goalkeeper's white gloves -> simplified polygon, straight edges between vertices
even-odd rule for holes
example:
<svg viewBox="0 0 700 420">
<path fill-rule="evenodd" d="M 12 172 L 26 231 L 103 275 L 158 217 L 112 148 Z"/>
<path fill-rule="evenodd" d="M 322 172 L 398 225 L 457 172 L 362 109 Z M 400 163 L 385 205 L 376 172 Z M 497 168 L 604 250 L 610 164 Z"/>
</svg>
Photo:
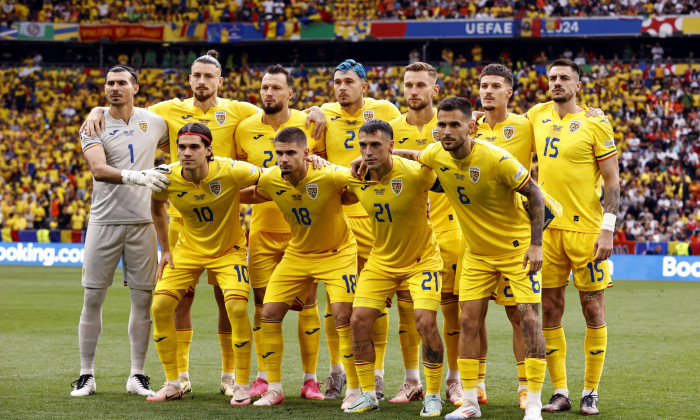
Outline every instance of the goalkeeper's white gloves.
<svg viewBox="0 0 700 420">
<path fill-rule="evenodd" d="M 138 171 L 128 170 L 124 169 L 121 173 L 123 184 L 133 186 L 135 185 L 147 187 L 156 192 L 160 192 L 166 189 L 170 181 L 168 177 L 162 173 L 162 170 L 152 169 Z"/>
</svg>

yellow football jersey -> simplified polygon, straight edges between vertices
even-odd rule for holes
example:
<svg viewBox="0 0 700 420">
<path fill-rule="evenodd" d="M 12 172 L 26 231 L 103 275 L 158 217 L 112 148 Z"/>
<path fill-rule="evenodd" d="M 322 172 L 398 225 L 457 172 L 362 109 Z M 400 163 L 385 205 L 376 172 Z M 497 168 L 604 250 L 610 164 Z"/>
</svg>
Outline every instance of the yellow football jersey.
<svg viewBox="0 0 700 420">
<path fill-rule="evenodd" d="M 476 132 L 474 136 L 475 139 L 483 140 L 503 148 L 512 154 L 529 172 L 532 164 L 532 153 L 535 149 L 532 127 L 529 120 L 525 116 L 509 113 L 505 121 L 496 124 L 493 130 L 485 121 L 483 116 L 479 121 Z"/>
<path fill-rule="evenodd" d="M 427 216 L 427 205 L 428 191 L 435 181 L 435 174 L 431 169 L 416 162 L 406 160 L 392 155 L 393 165 L 391 171 L 378 182 L 360 181 L 352 177 L 348 177 L 348 189 L 358 197 L 363 208 L 370 218 L 375 239 L 369 258 L 374 263 L 387 270 L 411 267 L 429 250 L 434 249 L 439 260 L 439 248 Z"/>
<path fill-rule="evenodd" d="M 419 131 L 417 127 L 408 123 L 407 118 L 408 114 L 404 114 L 390 122 L 394 133 L 394 147 L 400 149 L 423 150 L 430 144 L 438 142 L 437 119 L 437 111 L 435 108 L 432 121 L 422 127 L 422 131 Z M 445 194 L 439 193 L 429 192 L 430 211 L 429 212 L 434 232 L 440 232 L 459 228 L 458 222 L 454 212 Z"/>
<path fill-rule="evenodd" d="M 167 175 L 171 180 L 165 192 L 153 193 L 156 200 L 162 201 L 170 200 L 171 206 L 177 208 L 183 220 L 183 227 L 180 231 L 178 245 L 189 251 L 215 257 L 227 253 L 234 247 L 245 248 L 246 240 L 239 221 L 239 191 L 256 183 L 260 176 L 260 169 L 248 163 L 220 157 L 216 157 L 209 164 L 209 174 L 197 185 L 185 180 L 182 175 L 182 167 L 179 162 L 170 164 L 171 173 Z"/>
<path fill-rule="evenodd" d="M 335 164 L 349 167 L 351 162 L 361 155 L 358 143 L 359 128 L 368 120 L 377 119 L 388 122 L 400 116 L 399 110 L 391 103 L 385 100 L 377 100 L 365 97 L 363 107 L 354 115 L 347 114 L 342 108 L 338 102 L 322 104 L 321 109 L 326 117 L 327 129 L 325 140 L 318 147 L 326 150 L 328 160 Z M 351 217 L 368 216 L 359 204 L 344 207 L 346 214 Z"/>
<path fill-rule="evenodd" d="M 312 154 L 317 152 L 315 148 L 316 143 L 312 136 L 313 125 L 308 130 L 306 126 L 307 114 L 297 110 L 291 110 L 291 115 L 289 120 L 275 131 L 273 127 L 262 122 L 263 112 L 250 116 L 240 123 L 236 129 L 234 136 L 234 143 L 236 159 L 243 160 L 259 167 L 267 168 L 277 165 L 274 144 L 274 138 L 280 130 L 289 127 L 297 127 L 304 131 L 307 137 L 307 144 Z M 284 233 L 289 233 L 290 229 L 279 209 L 273 202 L 252 205 L 253 210 L 251 218 L 251 228 L 260 231 Z"/>
<path fill-rule="evenodd" d="M 612 126 L 604 116 L 587 118 L 584 111 L 577 114 L 568 114 L 562 120 L 554 109 L 553 101 L 535 106 L 528 111 L 527 115 L 533 127 L 538 155 L 539 181 L 550 195 L 563 206 L 563 216 L 553 220 L 549 227 L 580 232 L 600 233 L 603 211 L 600 204 L 602 179 L 598 163 L 617 154 Z"/>
<path fill-rule="evenodd" d="M 199 122 L 205 124 L 212 132 L 212 145 L 214 156 L 220 156 L 234 158 L 235 152 L 233 142 L 233 134 L 238 124 L 244 119 L 261 111 L 258 107 L 246 102 L 217 98 L 217 105 L 211 108 L 205 113 L 199 108 L 194 105 L 194 97 L 183 100 L 175 99 L 161 102 L 150 106 L 148 110 L 161 116 L 167 121 L 170 142 L 169 147 L 171 162 L 178 161 L 177 148 L 177 132 L 186 124 L 192 122 Z M 171 205 L 170 216 L 178 216 L 177 210 Z"/>
<path fill-rule="evenodd" d="M 265 171 L 256 188 L 259 194 L 272 199 L 281 211 L 291 229 L 292 237 L 285 252 L 302 254 L 325 253 L 335 251 L 356 241 L 347 225 L 341 202 L 341 192 L 346 186 L 349 169 L 337 166 L 330 166 L 315 170 L 310 163 L 306 177 L 294 186 L 284 179 L 278 166 Z"/>
<path fill-rule="evenodd" d="M 528 214 L 522 205 L 517 193 L 530 179 L 530 175 L 523 165 L 509 153 L 503 149 L 480 140 L 475 140 L 471 153 L 464 160 L 456 160 L 438 144 L 431 145 L 418 156 L 420 162 L 434 169 L 456 213 L 466 241 L 468 250 L 475 255 L 487 257 L 508 257 L 524 251 L 530 244 L 530 223 Z"/>
</svg>

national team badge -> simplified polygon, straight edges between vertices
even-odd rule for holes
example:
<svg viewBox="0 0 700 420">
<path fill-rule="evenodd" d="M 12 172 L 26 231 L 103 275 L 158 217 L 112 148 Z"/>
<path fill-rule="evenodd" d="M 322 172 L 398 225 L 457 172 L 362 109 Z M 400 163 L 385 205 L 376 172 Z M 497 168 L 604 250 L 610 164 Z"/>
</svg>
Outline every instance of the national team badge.
<svg viewBox="0 0 700 420">
<path fill-rule="evenodd" d="M 313 200 L 317 198 L 319 190 L 318 185 L 319 184 L 309 184 L 307 185 L 306 186 L 306 191 L 308 196 Z"/>
<path fill-rule="evenodd" d="M 392 179 L 390 182 L 391 188 L 394 194 L 398 196 L 401 193 L 403 184 L 403 180 L 401 179 Z"/>
<path fill-rule="evenodd" d="M 469 167 L 469 174 L 470 180 L 474 183 L 478 182 L 478 181 L 480 177 L 480 168 L 476 167 Z"/>
<path fill-rule="evenodd" d="M 582 124 L 581 122 L 574 120 L 570 123 L 569 128 L 569 132 L 572 133 L 576 132 L 581 126 Z"/>
<path fill-rule="evenodd" d="M 438 129 L 436 128 L 432 130 L 432 137 L 435 143 L 440 141 L 438 133 Z"/>
<path fill-rule="evenodd" d="M 363 118 L 365 122 L 369 121 L 374 119 L 374 111 L 372 110 L 367 110 L 363 111 Z"/>
<path fill-rule="evenodd" d="M 506 140 L 510 140 L 514 135 L 515 131 L 515 127 L 513 126 L 504 126 L 503 129 L 503 135 Z"/>
<path fill-rule="evenodd" d="M 138 120 L 137 123 L 138 127 L 143 134 L 147 133 L 148 129 L 148 122 L 145 120 Z"/>
<path fill-rule="evenodd" d="M 219 196 L 221 192 L 222 188 L 221 183 L 220 181 L 213 181 L 209 183 L 209 188 L 211 192 L 214 196 Z"/>
<path fill-rule="evenodd" d="M 222 126 L 225 124 L 227 117 L 227 115 L 225 111 L 216 111 L 215 114 L 215 118 L 217 123 L 221 126 Z"/>
</svg>

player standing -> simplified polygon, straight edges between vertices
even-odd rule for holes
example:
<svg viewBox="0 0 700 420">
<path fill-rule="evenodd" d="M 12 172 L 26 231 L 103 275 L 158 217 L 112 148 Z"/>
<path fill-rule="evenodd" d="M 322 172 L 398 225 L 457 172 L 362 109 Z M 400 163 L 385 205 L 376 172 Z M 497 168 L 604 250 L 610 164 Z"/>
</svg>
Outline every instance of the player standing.
<svg viewBox="0 0 700 420">
<path fill-rule="evenodd" d="M 353 342 L 356 369 L 363 393 L 345 412 L 360 412 L 379 409 L 374 378 L 375 351 L 371 332 L 372 326 L 386 306 L 386 300 L 392 297 L 402 283 L 407 283 L 414 310 L 415 326 L 423 342 L 423 362 L 427 391 L 420 415 L 426 417 L 440 416 L 442 407 L 440 393 L 443 365 L 443 345 L 436 321 L 437 311 L 440 305 L 440 291 L 442 262 L 438 245 L 427 217 L 428 190 L 435 184 L 435 173 L 421 164 L 390 155 L 394 146 L 393 131 L 388 122 L 372 119 L 361 126 L 359 133 L 359 146 L 367 171 L 360 180 L 350 179 L 347 188 L 356 196 L 367 213 L 373 215 L 371 220 L 375 243 L 358 280 L 352 316 Z"/>
<path fill-rule="evenodd" d="M 164 189 L 168 181 L 167 177 L 153 170 L 143 170 L 154 166 L 156 146 L 167 138 L 167 126 L 162 118 L 141 108 L 134 107 L 133 98 L 139 89 L 136 73 L 128 66 L 115 66 L 107 72 L 105 84 L 105 93 L 110 105 L 105 116 L 105 130 L 98 136 L 93 137 L 81 130 L 81 144 L 83 153 L 94 180 L 91 213 L 85 240 L 85 260 L 82 273 L 82 281 L 85 291 L 79 326 L 79 343 L 81 359 L 80 377 L 74 382 L 71 396 L 86 396 L 95 392 L 94 363 L 97 344 L 102 328 L 102 307 L 119 261 L 123 260 L 124 284 L 130 287 L 131 308 L 128 330 L 131 346 L 131 371 L 126 387 L 128 392 L 146 396 L 154 394 L 149 387 L 149 378 L 143 374 L 151 324 L 149 311 L 154 287 L 157 262 L 156 236 L 149 209 L 149 190 L 135 189 L 129 186 L 140 185 L 156 190 Z"/>
<path fill-rule="evenodd" d="M 263 73 L 260 90 L 263 112 L 252 116 L 241 122 L 235 131 L 234 140 L 236 158 L 264 168 L 272 167 L 277 164 L 275 157 L 274 140 L 277 133 L 287 127 L 297 127 L 306 134 L 309 148 L 316 153 L 323 154 L 323 150 L 315 150 L 311 129 L 307 128 L 307 116 L 304 112 L 288 108 L 294 93 L 293 76 L 280 64 L 268 67 Z M 256 349 L 258 368 L 258 374 L 251 387 L 251 397 L 258 397 L 267 391 L 268 384 L 261 351 L 261 319 L 264 296 L 270 276 L 275 268 L 280 262 L 291 237 L 290 227 L 275 203 L 268 202 L 253 205 L 249 238 L 249 272 L 255 300 L 255 311 L 253 323 L 253 333 Z M 320 341 L 320 320 L 316 303 L 316 288 L 312 287 L 308 299 L 299 315 L 298 331 L 304 374 L 301 396 L 313 399 L 324 399 L 317 382 L 316 371 Z"/>
<path fill-rule="evenodd" d="M 298 127 L 288 127 L 281 130 L 274 139 L 278 166 L 264 172 L 255 191 L 257 202 L 273 200 L 285 218 L 291 229 L 291 238 L 282 259 L 271 274 L 265 295 L 262 313 L 261 356 L 264 360 L 269 383 L 268 389 L 254 405 L 261 406 L 279 405 L 285 401 L 281 380 L 281 367 L 284 344 L 282 329 L 282 321 L 290 307 L 303 305 L 304 300 L 315 280 L 324 281 L 330 301 L 330 307 L 340 339 L 340 348 L 344 354 L 352 353 L 352 336 L 350 320 L 356 281 L 357 250 L 353 235 L 347 225 L 341 201 L 348 174 L 347 170 L 336 166 L 311 170 L 305 159 L 309 156 L 306 134 Z M 349 378 L 355 376 L 353 358 L 343 358 Z"/>
<path fill-rule="evenodd" d="M 358 131 L 364 122 L 374 119 L 390 121 L 400 116 L 398 109 L 388 101 L 363 97 L 367 89 L 365 67 L 361 64 L 349 58 L 336 66 L 333 75 L 334 92 L 337 102 L 324 104 L 321 108 L 326 118 L 328 126 L 325 144 L 316 146 L 321 150 L 325 149 L 329 161 L 335 164 L 349 167 L 351 162 L 360 155 L 358 143 Z M 358 253 L 358 273 L 362 268 L 368 257 L 374 241 L 369 216 L 359 203 L 343 208 L 348 218 L 348 223 L 357 241 Z M 331 385 L 327 391 L 326 398 L 338 398 L 343 384 L 341 357 L 338 347 L 338 340 L 327 309 L 325 317 L 325 325 L 331 362 Z M 377 395 L 380 400 L 384 398 L 383 388 L 384 358 L 386 350 L 388 330 L 388 313 L 385 309 L 373 327 L 373 336 L 377 358 L 375 377 L 377 388 Z M 348 378 L 348 395 L 359 395 L 359 384 Z"/>
<path fill-rule="evenodd" d="M 460 290 L 461 328 L 458 361 L 464 396 L 463 405 L 445 417 L 449 419 L 473 418 L 481 415 L 477 395 L 480 343 L 478 338 L 490 297 L 501 275 L 508 277 L 517 302 L 526 343 L 526 366 L 529 389 L 525 420 L 541 418 L 541 390 L 546 367 L 544 344 L 538 312 L 540 296 L 539 270 L 542 263 L 542 233 L 544 214 L 544 200 L 541 192 L 524 167 L 505 150 L 468 136 L 472 108 L 466 99 L 454 97 L 443 100 L 438 106 L 438 130 L 441 146 L 433 145 L 421 152 L 396 149 L 395 154 L 416 160 L 434 169 L 458 217 L 466 243 L 459 286 Z M 516 191 L 528 199 L 529 205 L 527 213 L 516 195 Z"/>
<path fill-rule="evenodd" d="M 566 342 L 561 321 L 564 311 L 566 285 L 572 271 L 587 327 L 584 343 L 585 360 L 584 387 L 579 411 L 585 415 L 599 414 L 598 403 L 598 390 L 607 348 L 607 330 L 605 318 L 604 290 L 612 285 L 607 261 L 613 250 L 613 235 L 620 194 L 617 150 L 614 143 L 612 126 L 605 117 L 586 117 L 584 109 L 576 104 L 576 94 L 581 89 L 580 69 L 575 62 L 565 59 L 557 59 L 549 66 L 549 89 L 552 101 L 532 108 L 527 114 L 533 126 L 537 145 L 540 181 L 552 196 L 561 203 L 564 209 L 563 217 L 555 219 L 544 234 L 543 305 L 543 328 L 547 346 L 547 365 L 555 390 L 548 404 L 543 407 L 544 412 L 566 411 L 571 408 L 566 375 Z M 604 184 L 604 206 L 600 206 L 601 178 Z"/>
<path fill-rule="evenodd" d="M 454 292 L 455 275 L 460 239 L 460 231 L 457 219 L 447 197 L 443 194 L 430 191 L 428 196 L 430 205 L 429 212 L 434 232 L 439 245 L 444 268 L 440 272 L 442 280 L 440 308 L 443 314 L 443 339 L 448 366 L 446 383 L 447 387 L 447 399 L 454 404 L 462 404 L 462 391 L 457 363 L 458 344 L 460 331 L 458 297 Z M 404 77 L 404 96 L 409 109 L 407 113 L 390 122 L 394 133 L 395 145 L 403 149 L 421 150 L 438 141 L 437 132 L 437 112 L 432 103 L 439 90 L 437 83 L 437 71 L 428 63 L 416 62 L 406 66 Z M 405 370 L 405 378 L 395 398 L 389 400 L 397 404 L 421 398 L 424 393 L 422 388 L 418 369 L 420 337 L 416 329 L 413 314 L 413 303 L 410 294 L 404 283 L 397 292 L 397 303 L 399 315 L 399 335 Z M 483 339 L 484 347 L 486 337 L 484 333 Z"/>
<path fill-rule="evenodd" d="M 260 175 L 260 169 L 247 163 L 212 156 L 212 132 L 203 123 L 188 123 L 179 130 L 177 141 L 179 161 L 168 165 L 169 187 L 161 193 L 154 193 L 152 201 L 152 212 L 162 253 L 155 296 L 152 307 L 156 347 L 165 371 L 166 383 L 149 401 L 163 401 L 182 398 L 183 392 L 178 374 L 177 357 L 178 344 L 173 314 L 181 298 L 198 283 L 200 275 L 206 268 L 223 292 L 225 305 L 232 329 L 232 339 L 235 367 L 235 380 L 231 405 L 250 404 L 249 376 L 252 335 L 248 318 L 247 305 L 250 286 L 248 278 L 246 240 L 241 228 L 238 215 L 240 190 L 256 183 Z M 184 220 L 177 242 L 171 255 L 168 238 L 167 216 L 164 204 L 167 199 L 177 209 Z"/>
</svg>

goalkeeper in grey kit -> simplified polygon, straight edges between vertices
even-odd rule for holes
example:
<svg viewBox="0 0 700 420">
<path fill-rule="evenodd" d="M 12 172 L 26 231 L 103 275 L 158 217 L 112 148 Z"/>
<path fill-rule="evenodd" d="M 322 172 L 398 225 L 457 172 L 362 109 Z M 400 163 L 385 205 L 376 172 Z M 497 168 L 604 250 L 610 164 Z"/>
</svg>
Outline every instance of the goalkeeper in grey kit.
<svg viewBox="0 0 700 420">
<path fill-rule="evenodd" d="M 150 190 L 136 186 L 146 186 L 155 191 L 163 191 L 169 182 L 168 178 L 153 168 L 156 148 L 168 135 L 167 125 L 164 119 L 142 108 L 134 108 L 133 99 L 139 88 L 136 72 L 128 66 L 115 66 L 108 71 L 105 80 L 105 94 L 110 104 L 109 111 L 105 115 L 105 129 L 98 137 L 89 137 L 85 132 L 81 133 L 81 144 L 83 153 L 94 180 L 90 217 L 86 234 L 82 282 L 85 289 L 83 306 L 79 321 L 80 376 L 73 384 L 72 397 L 84 397 L 96 391 L 94 363 L 97 344 L 102 328 L 102 308 L 108 288 L 112 283 L 117 264 L 122 260 L 124 284 L 130 288 L 131 307 L 128 330 L 131 347 L 131 368 L 126 385 L 127 392 L 145 396 L 153 395 L 144 368 L 151 327 L 150 310 L 157 266 L 157 239 L 150 212 Z"/>
</svg>

